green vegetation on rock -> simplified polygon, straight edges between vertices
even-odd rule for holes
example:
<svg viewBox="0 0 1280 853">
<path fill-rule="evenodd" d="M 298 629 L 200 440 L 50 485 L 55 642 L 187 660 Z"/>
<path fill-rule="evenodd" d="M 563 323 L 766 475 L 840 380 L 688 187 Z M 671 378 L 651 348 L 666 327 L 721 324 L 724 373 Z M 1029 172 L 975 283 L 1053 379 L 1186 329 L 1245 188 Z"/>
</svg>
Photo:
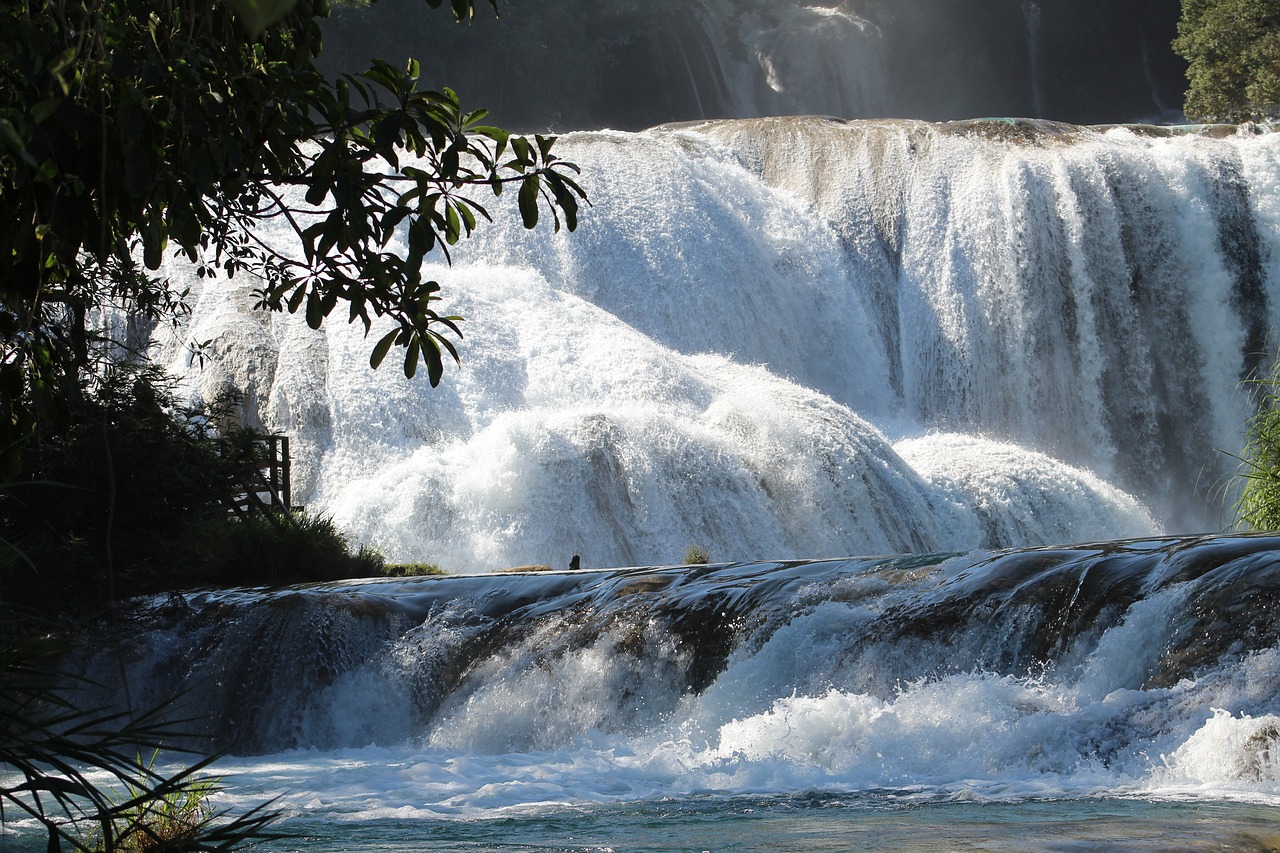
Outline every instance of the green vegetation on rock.
<svg viewBox="0 0 1280 853">
<path fill-rule="evenodd" d="M 437 565 L 422 563 L 387 563 L 382 570 L 382 574 L 388 577 L 401 577 L 406 578 L 432 576 L 442 576 L 447 573 Z"/>
<path fill-rule="evenodd" d="M 1253 382 L 1260 399 L 1257 411 L 1248 423 L 1246 444 L 1242 455 L 1239 473 L 1243 486 L 1236 508 L 1237 523 L 1258 531 L 1280 531 L 1280 360 L 1273 365 L 1270 377 Z"/>
<path fill-rule="evenodd" d="M 709 551 L 706 547 L 699 545 L 691 545 L 686 550 L 684 556 L 684 562 L 689 565 L 704 565 L 709 564 L 711 560 Z"/>
</svg>

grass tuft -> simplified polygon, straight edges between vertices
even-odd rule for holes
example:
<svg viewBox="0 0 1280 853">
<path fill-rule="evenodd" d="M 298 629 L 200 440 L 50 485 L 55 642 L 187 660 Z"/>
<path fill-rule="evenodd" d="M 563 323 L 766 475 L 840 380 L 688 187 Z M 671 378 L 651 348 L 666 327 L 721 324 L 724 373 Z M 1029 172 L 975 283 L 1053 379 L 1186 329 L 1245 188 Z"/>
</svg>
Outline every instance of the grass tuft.
<svg viewBox="0 0 1280 853">
<path fill-rule="evenodd" d="M 1258 409 L 1247 425 L 1246 442 L 1237 476 L 1243 480 L 1243 488 L 1236 506 L 1236 524 L 1258 531 L 1280 530 L 1280 360 L 1273 364 L 1268 378 L 1256 380 L 1256 385 L 1261 392 Z"/>
<path fill-rule="evenodd" d="M 189 778 L 179 785 L 158 794 L 152 789 L 157 751 L 145 765 L 139 755 L 137 781 L 127 780 L 124 795 L 110 795 L 110 800 L 117 809 L 112 819 L 114 837 L 110 846 L 102 840 L 96 847 L 101 850 L 109 849 L 123 853 L 147 853 L 163 850 L 195 849 L 203 831 L 216 815 L 209 799 L 216 789 L 216 780 L 208 778 Z"/>
<path fill-rule="evenodd" d="M 684 562 L 688 565 L 705 565 L 710 563 L 711 559 L 709 550 L 705 547 L 700 545 L 691 545 L 686 550 L 684 556 Z"/>
</svg>

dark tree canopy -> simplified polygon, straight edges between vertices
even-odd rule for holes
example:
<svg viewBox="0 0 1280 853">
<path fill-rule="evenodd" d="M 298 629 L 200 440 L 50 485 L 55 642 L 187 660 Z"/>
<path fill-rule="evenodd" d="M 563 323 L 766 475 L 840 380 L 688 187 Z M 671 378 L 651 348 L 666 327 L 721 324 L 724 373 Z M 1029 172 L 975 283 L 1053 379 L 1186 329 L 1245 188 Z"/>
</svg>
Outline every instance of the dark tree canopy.
<svg viewBox="0 0 1280 853">
<path fill-rule="evenodd" d="M 419 66 L 374 61 L 368 71 L 330 81 L 314 65 L 321 48 L 319 21 L 330 13 L 326 0 L 236 0 L 232 3 L 173 0 L 35 0 L 0 5 L 0 301 L 0 475 L 14 475 L 22 447 L 40 423 L 65 423 L 69 401 L 81 393 L 99 349 L 92 312 L 109 304 L 150 320 L 179 314 L 183 295 L 154 274 L 167 254 L 185 255 L 201 275 L 259 275 L 260 308 L 300 312 L 316 328 L 341 304 L 344 318 L 370 328 L 381 317 L 394 323 L 371 348 L 375 367 L 394 346 L 404 350 L 403 370 L 412 376 L 422 361 L 433 385 L 441 380 L 444 353 L 456 358 L 457 319 L 433 310 L 441 285 L 420 275 L 424 258 L 467 237 L 488 214 L 476 199 L 515 183 L 522 219 L 531 229 L 548 210 L 556 227 L 574 228 L 581 190 L 571 177 L 577 169 L 552 155 L 553 138 L 520 138 L 484 123 L 484 110 L 466 111 L 453 91 L 419 89 Z M 285 221 L 293 245 L 268 245 L 254 228 L 267 220 Z M 471 19 L 477 0 L 449 0 L 457 20 Z"/>
<path fill-rule="evenodd" d="M 1183 0 L 1179 34 L 1174 43 L 1175 50 L 1190 63 L 1188 71 L 1189 86 L 1185 107 L 1186 116 L 1194 120 L 1236 122 L 1274 118 L 1280 113 L 1280 0 Z"/>
</svg>

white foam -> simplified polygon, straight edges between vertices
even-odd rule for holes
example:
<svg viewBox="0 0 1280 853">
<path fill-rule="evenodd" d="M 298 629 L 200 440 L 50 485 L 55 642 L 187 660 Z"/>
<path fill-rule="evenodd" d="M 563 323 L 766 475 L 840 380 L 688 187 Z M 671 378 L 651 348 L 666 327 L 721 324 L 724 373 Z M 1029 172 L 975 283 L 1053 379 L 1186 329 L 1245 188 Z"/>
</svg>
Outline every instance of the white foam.
<svg viewBox="0 0 1280 853">
<path fill-rule="evenodd" d="M 1022 542 L 1059 543 L 1153 535 L 1159 527 L 1146 508 L 1133 497 L 1113 487 L 1088 471 L 1075 469 L 1042 454 L 1013 445 L 965 435 L 935 434 L 895 443 L 894 448 L 913 469 L 959 506 L 971 509 L 983 529 L 982 547 L 1003 547 Z"/>
<path fill-rule="evenodd" d="M 183 369 L 180 340 L 213 338 L 217 363 L 189 382 L 206 393 L 225 385 L 245 392 L 254 419 L 293 438 L 295 499 L 398 560 L 424 561 L 466 571 L 540 563 L 561 567 L 576 552 L 590 565 L 665 564 L 700 543 L 721 560 L 1045 544 L 1070 539 L 1142 535 L 1169 525 L 1198 530 L 1216 518 L 1204 503 L 1239 443 L 1245 403 L 1238 391 L 1246 317 L 1260 308 L 1239 308 L 1214 226 L 1230 198 L 1247 198 L 1268 271 L 1280 256 L 1270 187 L 1276 136 L 1156 139 L 1081 130 L 1031 146 L 935 125 L 903 122 L 837 124 L 810 119 L 764 119 L 649 132 L 573 134 L 561 140 L 561 154 L 582 164 L 593 202 L 576 233 L 525 232 L 505 199 L 494 207 L 496 222 L 456 249 L 454 267 L 425 270 L 445 283 L 446 309 L 467 316 L 462 368 L 450 368 L 440 389 L 366 366 L 370 340 L 339 320 L 314 333 L 297 317 L 249 317 L 245 294 L 217 286 L 200 290 L 193 324 L 169 345 L 171 363 Z M 1236 164 L 1249 193 L 1233 196 L 1205 176 Z M 884 435 L 938 435 L 889 446 Z"/>
<path fill-rule="evenodd" d="M 678 720 L 640 732 L 605 734 L 591 728 L 549 749 L 510 750 L 495 740 L 477 741 L 473 730 L 440 728 L 428 747 L 413 745 L 229 759 L 220 765 L 236 792 L 231 805 L 248 805 L 265 796 L 281 796 L 280 805 L 290 814 L 342 820 L 498 817 L 505 814 L 710 794 L 897 791 L 922 800 L 1075 797 L 1104 793 L 1126 796 L 1232 796 L 1280 805 L 1275 756 L 1280 717 L 1271 714 L 1254 717 L 1217 711 L 1198 729 L 1174 712 L 1195 691 L 1190 686 L 1163 692 L 1118 691 L 1099 701 L 1083 701 L 1071 691 L 1038 679 L 974 674 L 904 685 L 898 694 L 884 698 L 838 690 L 777 698 L 765 711 L 728 721 L 716 729 L 710 743 L 690 738 Z M 501 735 L 515 719 L 523 731 L 526 718 L 503 711 L 492 718 L 492 735 Z"/>
</svg>

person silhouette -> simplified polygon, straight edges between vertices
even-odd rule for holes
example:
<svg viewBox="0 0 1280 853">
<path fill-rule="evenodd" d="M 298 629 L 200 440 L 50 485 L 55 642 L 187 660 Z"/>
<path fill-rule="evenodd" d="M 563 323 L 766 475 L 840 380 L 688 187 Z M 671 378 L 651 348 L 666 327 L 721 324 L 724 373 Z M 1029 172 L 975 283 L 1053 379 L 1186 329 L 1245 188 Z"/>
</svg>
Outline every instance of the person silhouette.
<svg viewBox="0 0 1280 853">
<path fill-rule="evenodd" d="M 570 561 L 569 566 L 569 570 L 580 570 L 580 559 L 579 555 L 575 554 Z"/>
</svg>

